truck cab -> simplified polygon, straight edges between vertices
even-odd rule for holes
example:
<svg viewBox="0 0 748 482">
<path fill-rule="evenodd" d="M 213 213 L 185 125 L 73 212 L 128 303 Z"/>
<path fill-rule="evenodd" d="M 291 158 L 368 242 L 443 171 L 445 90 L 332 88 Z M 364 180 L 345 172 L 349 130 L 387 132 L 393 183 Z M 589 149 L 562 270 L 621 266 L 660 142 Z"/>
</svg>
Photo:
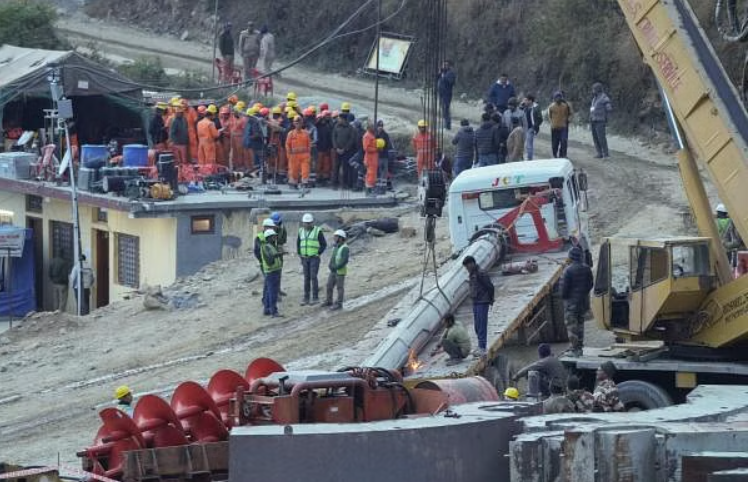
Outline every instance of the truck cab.
<svg viewBox="0 0 748 482">
<path fill-rule="evenodd" d="M 451 183 L 447 202 L 452 246 L 456 254 L 469 245 L 472 238 L 483 229 L 496 225 L 498 221 L 519 208 L 516 218 L 512 222 L 519 243 L 531 246 L 541 240 L 545 230 L 549 239 L 567 241 L 573 237 L 577 238 L 586 249 L 589 244 L 586 227 L 583 217 L 586 206 L 582 201 L 583 193 L 573 165 L 568 159 L 549 159 L 509 163 L 476 168 L 464 171 Z M 537 225 L 529 208 L 525 211 L 523 203 L 534 198 L 545 200 L 534 204 L 542 221 L 543 227 Z M 556 243 L 553 250 L 559 250 L 565 243 Z"/>
</svg>

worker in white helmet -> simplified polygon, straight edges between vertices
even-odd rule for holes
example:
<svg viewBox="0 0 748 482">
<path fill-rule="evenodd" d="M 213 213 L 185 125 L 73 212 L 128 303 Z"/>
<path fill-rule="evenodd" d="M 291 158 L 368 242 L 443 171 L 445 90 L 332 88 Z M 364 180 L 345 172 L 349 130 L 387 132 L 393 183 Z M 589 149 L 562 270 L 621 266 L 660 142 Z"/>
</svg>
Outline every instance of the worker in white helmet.
<svg viewBox="0 0 748 482">
<path fill-rule="evenodd" d="M 297 251 L 302 263 L 304 278 L 304 297 L 300 305 L 315 304 L 319 302 L 319 296 L 318 274 L 320 262 L 320 257 L 324 252 L 327 246 L 326 241 L 321 229 L 314 225 L 314 216 L 310 213 L 305 213 L 302 218 L 302 226 L 299 228 L 297 240 Z"/>
<path fill-rule="evenodd" d="M 326 289 L 326 300 L 323 306 L 330 306 L 332 311 L 341 309 L 344 298 L 345 277 L 347 273 L 347 267 L 349 259 L 349 249 L 346 242 L 347 238 L 347 233 L 340 229 L 334 232 L 334 245 L 329 263 L 329 274 Z M 337 287 L 338 300 L 333 303 L 333 290 Z"/>
<path fill-rule="evenodd" d="M 737 258 L 737 251 L 744 248 L 743 242 L 724 204 L 721 203 L 716 206 L 716 217 L 715 221 L 717 226 L 720 239 L 727 253 L 733 268 L 736 264 Z"/>
<path fill-rule="evenodd" d="M 261 247 L 261 255 L 262 269 L 264 276 L 264 293 L 266 293 L 263 298 L 263 315 L 268 316 L 277 317 L 281 316 L 278 311 L 277 305 L 280 288 L 280 275 L 283 265 L 283 259 L 276 245 L 277 233 L 271 228 L 264 230 L 264 242 Z"/>
<path fill-rule="evenodd" d="M 264 277 L 263 265 L 261 256 L 262 249 L 262 245 L 266 242 L 265 237 L 265 231 L 269 229 L 277 232 L 277 226 L 272 218 L 269 217 L 263 220 L 261 228 L 255 238 L 253 252 L 259 264 L 260 270 Z M 265 298 L 267 294 L 265 289 L 263 289 L 263 306 L 265 302 Z"/>
</svg>

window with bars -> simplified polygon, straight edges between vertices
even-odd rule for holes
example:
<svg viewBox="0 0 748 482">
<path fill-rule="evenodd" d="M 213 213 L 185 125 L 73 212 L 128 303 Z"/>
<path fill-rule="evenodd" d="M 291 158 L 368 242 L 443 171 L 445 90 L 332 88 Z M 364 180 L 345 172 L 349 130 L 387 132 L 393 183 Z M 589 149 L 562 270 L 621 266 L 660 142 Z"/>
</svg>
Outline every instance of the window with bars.
<svg viewBox="0 0 748 482">
<path fill-rule="evenodd" d="M 140 263 L 139 242 L 139 237 L 118 233 L 116 234 L 117 254 L 117 283 L 120 285 L 135 288 L 139 288 Z"/>
<path fill-rule="evenodd" d="M 50 229 L 52 241 L 52 258 L 60 258 L 72 263 L 74 256 L 74 233 L 73 224 L 60 221 L 50 221 Z"/>
</svg>

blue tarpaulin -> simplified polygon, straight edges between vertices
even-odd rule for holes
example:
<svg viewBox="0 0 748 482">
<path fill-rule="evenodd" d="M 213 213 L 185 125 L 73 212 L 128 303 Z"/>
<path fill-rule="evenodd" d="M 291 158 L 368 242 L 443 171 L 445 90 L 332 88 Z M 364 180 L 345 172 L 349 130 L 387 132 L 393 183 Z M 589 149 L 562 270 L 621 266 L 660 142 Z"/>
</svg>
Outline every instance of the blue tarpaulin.
<svg viewBox="0 0 748 482">
<path fill-rule="evenodd" d="M 28 313 L 36 310 L 34 256 L 32 237 L 32 229 L 25 229 L 25 241 L 22 256 L 17 258 L 0 257 L 0 316 L 24 317 Z"/>
</svg>

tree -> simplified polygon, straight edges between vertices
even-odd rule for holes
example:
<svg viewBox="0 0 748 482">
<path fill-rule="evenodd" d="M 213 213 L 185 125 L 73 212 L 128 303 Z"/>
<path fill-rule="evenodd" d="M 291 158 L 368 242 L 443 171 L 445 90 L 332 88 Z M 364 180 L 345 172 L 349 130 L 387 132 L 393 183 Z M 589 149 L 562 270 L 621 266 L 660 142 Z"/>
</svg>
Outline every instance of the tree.
<svg viewBox="0 0 748 482">
<path fill-rule="evenodd" d="M 0 44 L 9 44 L 28 48 L 61 49 L 69 48 L 68 43 L 57 36 L 54 27 L 54 23 L 57 17 L 55 10 L 49 5 L 34 1 L 22 0 L 7 0 L 0 3 Z"/>
</svg>

